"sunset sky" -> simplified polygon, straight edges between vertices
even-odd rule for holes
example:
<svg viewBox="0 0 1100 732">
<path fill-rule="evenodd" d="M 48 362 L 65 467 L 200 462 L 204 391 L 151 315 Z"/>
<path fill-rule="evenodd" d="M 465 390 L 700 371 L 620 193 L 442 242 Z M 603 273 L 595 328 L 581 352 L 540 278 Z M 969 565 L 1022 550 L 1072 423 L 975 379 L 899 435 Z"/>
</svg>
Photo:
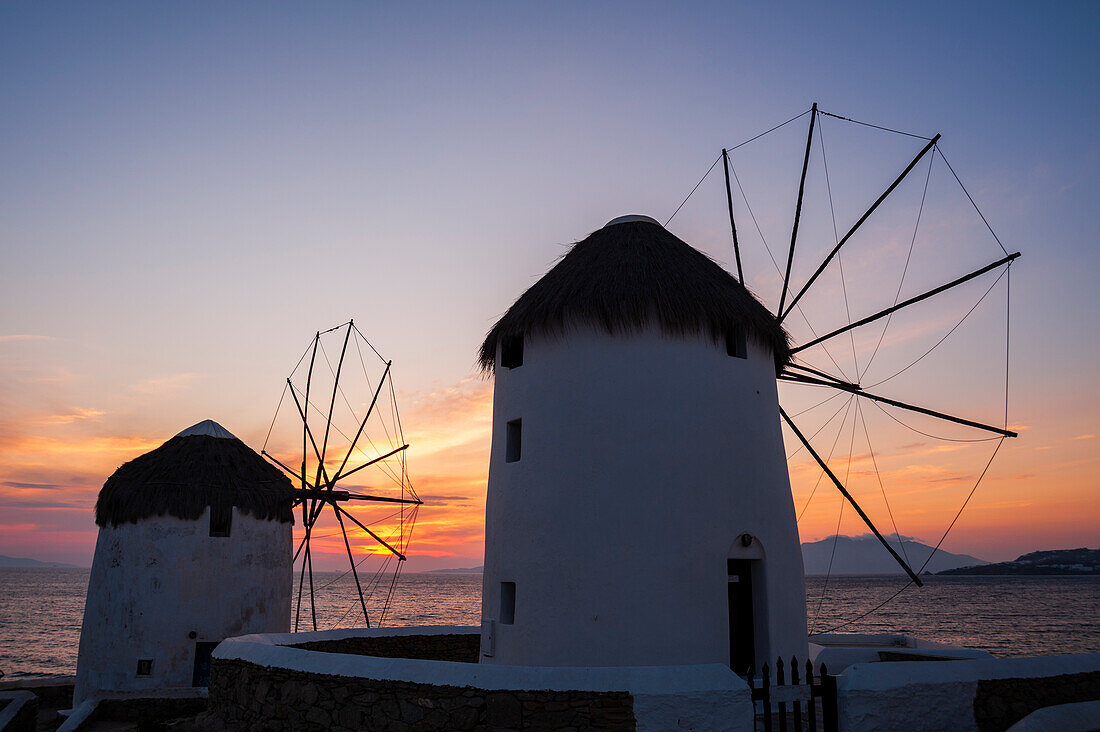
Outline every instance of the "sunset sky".
<svg viewBox="0 0 1100 732">
<path fill-rule="evenodd" d="M 475 371 L 475 353 L 488 327 L 573 243 L 619 214 L 638 212 L 666 221 L 720 152 L 819 103 L 825 111 L 925 136 L 943 133 L 940 148 L 1009 252 L 1024 252 L 1011 271 L 1011 380 L 1008 422 L 1021 436 L 1005 443 L 943 547 L 998 562 L 1035 549 L 1100 546 L 1100 364 L 1096 214 L 1100 144 L 1097 140 L 1100 7 L 1094 3 L 1024 4 L 998 2 L 894 5 L 548 4 L 4 3 L 0 14 L 0 554 L 89 566 L 96 535 L 92 511 L 97 491 L 113 470 L 199 420 L 212 417 L 257 450 L 263 444 L 285 380 L 315 331 L 353 319 L 392 366 L 413 485 L 425 501 L 410 550 L 412 570 L 480 565 L 493 384 Z M 936 544 L 999 443 L 943 441 L 989 435 L 840 397 L 796 419 L 850 485 L 880 528 Z M 804 313 L 820 334 L 852 319 L 891 305 L 912 243 L 902 299 L 999 259 L 1003 253 L 938 155 L 923 160 L 804 300 Z M 998 425 L 1004 421 L 1006 289 L 994 272 L 893 320 L 863 384 L 887 378 L 932 346 L 981 300 L 940 348 L 877 392 Z M 841 235 L 923 146 L 920 140 L 824 117 L 811 159 L 793 282 L 800 286 L 835 241 L 832 216 Z M 753 213 L 735 198 L 748 286 L 774 309 L 780 285 L 756 227 L 781 263 L 788 244 L 808 116 L 734 153 L 734 165 Z M 853 517 L 803 452 L 789 461 L 802 540 L 866 531 Z M 722 172 L 716 167 L 667 227 L 727 267 L 733 266 Z M 837 375 L 864 370 L 881 329 L 872 325 L 805 357 Z M 829 396 L 806 387 L 782 386 L 781 402 L 793 415 Z M 793 314 L 788 323 L 797 342 L 807 340 L 810 326 Z M 341 544 L 322 544 L 322 565 L 336 567 Z"/>
</svg>

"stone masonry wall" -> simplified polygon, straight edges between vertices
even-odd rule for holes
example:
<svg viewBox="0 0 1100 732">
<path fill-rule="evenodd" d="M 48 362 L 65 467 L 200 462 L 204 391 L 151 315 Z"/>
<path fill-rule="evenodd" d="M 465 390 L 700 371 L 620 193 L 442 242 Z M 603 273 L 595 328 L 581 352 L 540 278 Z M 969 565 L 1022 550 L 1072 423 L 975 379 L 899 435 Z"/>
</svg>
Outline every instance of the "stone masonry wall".
<svg viewBox="0 0 1100 732">
<path fill-rule="evenodd" d="M 216 658 L 212 660 L 209 699 L 211 712 L 232 729 L 277 730 L 331 730 L 338 732 L 363 729 L 414 732 L 425 730 L 517 730 L 521 729 L 590 730 L 635 730 L 633 699 L 627 692 L 555 691 L 497 691 L 393 681 L 323 675 Z"/>
<path fill-rule="evenodd" d="M 430 635 L 408 635 L 365 637 L 353 637 L 341 639 L 316 641 L 298 644 L 290 647 L 313 651 L 394 658 L 403 658 L 477 663 L 479 658 L 480 634 L 434 634 Z"/>
<path fill-rule="evenodd" d="M 1081 673 L 1039 678 L 1022 678 L 979 680 L 974 703 L 975 720 L 981 732 L 1002 732 L 1032 712 L 1044 707 L 1076 702 L 1100 700 L 1100 672 Z"/>
</svg>

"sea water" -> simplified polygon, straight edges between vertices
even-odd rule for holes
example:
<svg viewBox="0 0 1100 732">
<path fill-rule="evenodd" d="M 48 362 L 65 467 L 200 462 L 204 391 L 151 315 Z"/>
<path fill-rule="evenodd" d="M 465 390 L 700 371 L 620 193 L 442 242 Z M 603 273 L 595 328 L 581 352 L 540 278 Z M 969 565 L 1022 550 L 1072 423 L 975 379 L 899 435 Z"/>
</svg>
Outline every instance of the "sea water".
<svg viewBox="0 0 1100 732">
<path fill-rule="evenodd" d="M 824 632 L 847 622 L 836 632 L 904 633 L 950 644 L 980 648 L 999 656 L 1100 652 L 1100 577 L 928 577 L 924 588 L 909 587 L 876 612 L 848 623 L 883 602 L 905 586 L 904 577 L 841 577 L 807 577 L 807 608 L 811 631 Z M 41 676 L 74 674 L 88 570 L 55 568 L 0 568 L 0 668 L 6 680 Z M 383 622 L 388 626 L 441 625 L 478 626 L 480 619 L 481 575 L 444 573 L 402 574 Z M 316 573 L 319 629 L 362 625 L 353 578 L 334 574 Z M 301 629 L 312 629 L 312 617 L 304 612 Z"/>
</svg>

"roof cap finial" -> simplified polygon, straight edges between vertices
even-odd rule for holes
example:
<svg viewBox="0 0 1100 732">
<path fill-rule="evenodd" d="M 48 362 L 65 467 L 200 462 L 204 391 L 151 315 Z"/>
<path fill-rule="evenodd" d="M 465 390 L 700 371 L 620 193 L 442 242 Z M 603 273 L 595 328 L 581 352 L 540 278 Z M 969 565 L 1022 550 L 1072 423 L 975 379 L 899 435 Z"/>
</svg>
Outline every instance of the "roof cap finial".
<svg viewBox="0 0 1100 732">
<path fill-rule="evenodd" d="M 651 217 L 640 214 L 629 214 L 614 218 L 605 224 L 603 228 L 606 228 L 614 225 L 633 222 L 640 222 L 649 223 L 661 226 L 659 222 Z"/>
<path fill-rule="evenodd" d="M 181 437 L 197 435 L 204 435 L 218 438 L 235 439 L 237 438 L 214 420 L 206 419 L 178 433 L 175 437 Z"/>
</svg>

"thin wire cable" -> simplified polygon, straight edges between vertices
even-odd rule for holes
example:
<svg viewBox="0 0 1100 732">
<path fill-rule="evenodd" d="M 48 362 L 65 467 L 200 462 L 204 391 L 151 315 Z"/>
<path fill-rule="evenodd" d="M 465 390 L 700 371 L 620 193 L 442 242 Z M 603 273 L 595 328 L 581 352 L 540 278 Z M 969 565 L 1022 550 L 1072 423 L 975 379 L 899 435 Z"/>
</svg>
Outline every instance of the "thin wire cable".
<svg viewBox="0 0 1100 732">
<path fill-rule="evenodd" d="M 1000 438 L 998 436 L 983 438 L 972 438 L 968 439 L 954 438 L 931 434 L 918 429 L 901 420 L 889 412 L 877 402 L 873 400 L 871 402 L 884 414 L 900 425 L 913 432 L 929 438 L 951 442 L 964 443 L 977 443 L 994 441 Z"/>
<path fill-rule="evenodd" d="M 845 413 L 829 453 L 825 460 L 826 464 L 831 460 L 844 429 L 844 425 L 846 421 L 854 396 L 845 404 L 849 408 Z M 796 518 L 796 523 L 800 520 L 808 508 L 817 490 L 825 476 L 825 471 L 821 470 L 817 480 L 801 511 Z M 819 432 L 824 429 L 824 425 L 817 431 Z M 815 432 L 810 439 L 818 434 Z M 834 413 L 833 418 L 836 418 Z"/>
<path fill-rule="evenodd" d="M 815 409 L 842 395 L 846 392 L 838 391 L 831 396 L 812 406 L 792 415 L 792 419 Z"/>
<path fill-rule="evenodd" d="M 731 147 L 726 148 L 727 154 L 764 136 L 792 122 L 809 113 L 811 110 L 807 110 L 775 126 L 748 139 Z M 666 228 L 669 223 L 687 202 L 709 175 L 717 164 L 722 158 L 721 153 L 716 160 L 710 166 L 702 177 L 680 204 L 669 218 L 665 221 L 664 225 Z"/>
<path fill-rule="evenodd" d="M 852 123 L 892 133 L 916 138 L 928 141 L 932 138 L 914 133 L 907 132 L 879 125 L 864 122 L 847 117 L 842 116 L 819 109 L 817 113 Z"/>
<path fill-rule="evenodd" d="M 337 381 L 334 386 L 339 392 L 357 424 L 360 422 L 356 412 L 352 406 L 344 391 Z M 390 449 L 397 447 L 390 436 L 384 420 L 379 412 L 379 421 L 382 426 L 385 433 L 390 444 Z M 327 356 L 327 352 L 324 347 L 323 342 L 319 341 L 324 359 L 335 380 L 336 375 Z M 400 479 L 390 466 L 384 462 L 380 465 L 381 469 L 389 472 L 394 481 L 400 482 Z M 364 434 L 368 442 L 371 446 L 378 454 L 382 453 L 375 444 L 369 434 Z M 356 445 L 356 447 L 362 455 L 368 459 L 371 459 L 368 454 Z M 346 439 L 351 439 L 333 424 L 332 426 Z M 366 374 L 366 369 L 364 364 L 364 373 L 368 387 L 370 386 L 370 381 Z M 348 327 L 355 327 L 350 322 Z M 360 359 L 362 364 L 361 350 L 360 352 Z"/>
<path fill-rule="evenodd" d="M 760 226 L 752 210 L 751 205 L 748 201 L 747 196 L 731 161 L 730 168 L 754 225 L 761 240 L 781 280 L 783 276 L 783 271 L 779 266 L 763 234 Z M 848 381 L 852 380 L 832 355 L 827 346 L 821 344 L 822 348 L 837 369 Z M 815 338 L 819 336 L 800 306 L 796 308 Z"/>
<path fill-rule="evenodd" d="M 265 451 L 268 443 L 277 417 L 283 403 L 288 386 L 288 383 L 284 383 L 284 386 L 279 401 L 268 430 L 262 447 L 261 452 Z"/>
<path fill-rule="evenodd" d="M 839 533 L 847 501 L 842 496 L 836 531 L 835 529 L 829 563 L 819 602 L 814 614 L 813 623 L 816 627 L 821 608 L 825 599 L 839 537 Z M 855 414 L 853 417 L 853 421 L 844 481 L 842 485 L 848 485 L 849 481 L 852 455 L 856 430 Z"/>
<path fill-rule="evenodd" d="M 392 471 L 392 466 L 388 465 L 389 458 L 375 463 L 389 477 L 399 485 L 401 481 Z M 321 416 L 325 414 L 312 400 L 307 400 L 307 408 L 311 408 Z M 351 442 L 351 438 L 335 424 L 331 427 L 345 439 Z M 374 459 L 359 447 L 355 448 L 369 460 Z M 292 385 L 291 387 L 296 394 L 300 393 L 304 396 L 302 390 Z M 369 437 L 368 440 L 374 446 Z"/>
<path fill-rule="evenodd" d="M 1005 400 L 1004 423 L 1003 428 L 1007 430 L 1008 426 L 1009 399 L 1010 365 L 1011 305 L 1011 261 L 1006 271 L 1006 334 L 1005 357 Z"/>
<path fill-rule="evenodd" d="M 814 433 L 809 436 L 811 440 L 827 426 L 836 416 L 839 412 L 849 405 L 854 395 L 850 395 L 848 401 L 841 405 Z M 787 456 L 786 461 L 788 462 L 800 453 L 805 448 L 800 442 L 800 446 Z M 848 418 L 846 413 L 843 422 Z M 839 395 L 846 392 L 838 392 Z"/>
<path fill-rule="evenodd" d="M 710 174 L 719 161 L 722 159 L 722 155 L 719 155 L 692 189 L 679 205 L 670 217 L 664 222 L 663 226 L 667 227 L 670 222 L 687 202 L 699 187 Z"/>
<path fill-rule="evenodd" d="M 936 545 L 926 561 L 917 572 L 918 575 L 927 567 L 932 558 L 938 550 L 955 524 L 984 477 L 1006 438 L 1001 436 L 998 443 L 985 467 L 979 476 L 966 500 Z M 887 605 L 914 583 L 909 579 L 908 582 L 885 600 L 873 608 L 842 623 L 820 632 L 811 633 L 810 635 L 820 635 L 831 633 L 854 623 L 876 612 Z"/>
<path fill-rule="evenodd" d="M 746 140 L 731 147 L 726 148 L 727 152 L 731 152 L 777 130 L 804 116 L 812 111 L 810 108 L 801 113 L 792 117 L 784 122 L 773 127 Z"/>
<path fill-rule="evenodd" d="M 834 202 L 831 190 L 831 183 L 828 169 L 823 132 L 823 124 L 819 124 L 817 127 L 824 172 L 826 180 L 832 225 L 834 233 L 834 245 L 839 244 L 839 235 L 836 222 Z M 842 255 L 838 252 L 837 256 L 847 320 L 850 324 L 852 321 L 846 284 L 846 278 L 843 266 Z M 853 364 L 857 379 L 860 375 L 860 370 L 855 342 L 853 329 L 848 332 L 850 341 L 853 360 Z"/>
<path fill-rule="evenodd" d="M 935 156 L 929 156 L 929 163 L 921 201 L 905 263 L 892 306 L 896 306 L 899 300 L 913 252 L 929 185 L 930 177 Z M 891 322 L 894 313 L 890 313 L 887 318 L 874 349 L 858 378 L 862 380 L 869 369 L 880 348 Z"/>
<path fill-rule="evenodd" d="M 1002 271 L 998 277 L 990 286 L 987 290 L 970 309 L 945 335 L 923 354 L 915 360 L 892 375 L 863 388 L 868 390 L 873 389 L 899 376 L 914 366 L 935 350 L 952 334 L 953 334 L 984 300 L 1008 270 L 1007 269 Z"/>
<path fill-rule="evenodd" d="M 928 558 L 921 566 L 920 571 L 923 571 L 928 565 L 935 554 L 937 552 L 963 512 L 987 473 L 992 463 L 1004 442 L 1007 437 L 1001 437 L 993 452 L 964 502 L 939 540 L 933 549 Z"/>
<path fill-rule="evenodd" d="M 897 526 L 895 518 L 892 512 L 892 508 L 885 491 L 880 472 L 877 466 L 877 461 L 870 438 L 869 433 L 864 415 L 862 411 L 861 403 L 857 399 L 857 411 L 863 426 L 865 438 L 875 474 L 882 495 L 900 548 L 907 564 L 911 565 L 905 546 Z"/>
<path fill-rule="evenodd" d="M 935 148 L 962 189 L 987 228 L 1005 254 L 1008 255 L 1008 251 L 994 231 L 988 221 L 959 177 L 955 172 L 953 168 L 937 144 Z"/>
</svg>

